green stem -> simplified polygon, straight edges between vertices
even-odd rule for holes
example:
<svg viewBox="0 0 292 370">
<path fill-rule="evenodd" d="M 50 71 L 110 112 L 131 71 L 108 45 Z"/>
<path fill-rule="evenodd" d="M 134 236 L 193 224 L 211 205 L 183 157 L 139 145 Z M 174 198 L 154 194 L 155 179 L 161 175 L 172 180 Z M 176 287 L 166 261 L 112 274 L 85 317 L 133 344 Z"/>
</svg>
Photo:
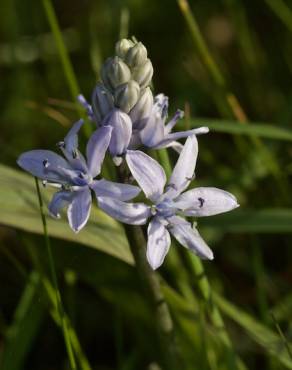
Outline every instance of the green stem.
<svg viewBox="0 0 292 370">
<path fill-rule="evenodd" d="M 146 243 L 144 233 L 142 227 L 123 224 L 130 248 L 134 258 L 137 270 L 148 294 L 149 299 L 155 313 L 155 320 L 162 353 L 162 359 L 165 369 L 170 370 L 176 370 L 181 367 L 181 363 L 179 360 L 179 355 L 175 341 L 174 328 L 172 318 L 161 287 L 159 276 L 150 266 L 146 257 Z M 127 176 L 126 169 L 121 166 L 117 168 L 117 176 L 121 182 L 126 182 Z"/>
<path fill-rule="evenodd" d="M 155 320 L 160 342 L 162 353 L 162 360 L 166 369 L 171 370 L 175 370 L 179 369 L 178 353 L 175 342 L 173 322 L 171 317 L 170 312 L 162 291 L 158 274 L 152 270 L 146 258 L 145 238 L 141 226 L 124 225 L 125 230 L 138 272 L 144 284 L 153 308 L 155 311 Z"/>
<path fill-rule="evenodd" d="M 77 369 L 72 347 L 69 330 L 65 316 L 60 293 L 59 289 L 52 251 L 49 237 L 48 235 L 46 219 L 44 211 L 43 202 L 39 185 L 37 178 L 35 176 L 35 181 L 38 197 L 41 216 L 42 221 L 46 247 L 49 260 L 49 264 L 51 272 L 51 276 L 56 295 L 56 303 L 64 338 L 66 348 L 70 364 L 71 370 L 75 370 Z"/>
</svg>

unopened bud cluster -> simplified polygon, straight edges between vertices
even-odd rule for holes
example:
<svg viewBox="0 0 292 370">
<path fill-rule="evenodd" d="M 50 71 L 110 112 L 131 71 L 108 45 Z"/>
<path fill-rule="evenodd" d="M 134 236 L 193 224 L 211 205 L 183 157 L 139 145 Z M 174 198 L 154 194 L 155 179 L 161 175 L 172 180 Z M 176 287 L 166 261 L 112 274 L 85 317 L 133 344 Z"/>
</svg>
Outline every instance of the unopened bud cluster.
<svg viewBox="0 0 292 370">
<path fill-rule="evenodd" d="M 115 45 L 115 56 L 108 58 L 102 66 L 100 75 L 101 81 L 94 89 L 92 97 L 92 106 L 95 119 L 99 125 L 103 121 L 106 116 L 116 108 L 129 115 L 132 121 L 133 129 L 142 129 L 150 115 L 153 104 L 153 96 L 149 86 L 153 75 L 153 69 L 151 61 L 147 56 L 147 51 L 144 45 L 140 42 L 133 42 L 132 40 L 122 39 Z"/>
</svg>

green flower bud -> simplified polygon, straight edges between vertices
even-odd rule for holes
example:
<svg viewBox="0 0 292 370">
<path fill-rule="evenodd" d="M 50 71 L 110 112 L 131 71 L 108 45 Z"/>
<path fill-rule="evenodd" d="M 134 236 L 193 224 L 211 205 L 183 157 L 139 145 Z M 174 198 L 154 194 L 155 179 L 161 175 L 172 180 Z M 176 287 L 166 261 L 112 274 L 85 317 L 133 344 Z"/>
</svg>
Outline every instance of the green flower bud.
<svg viewBox="0 0 292 370">
<path fill-rule="evenodd" d="M 112 94 L 107 90 L 103 84 L 99 83 L 100 84 L 97 84 L 93 91 L 92 96 L 92 107 L 97 123 L 100 123 L 105 116 L 114 108 L 114 102 Z"/>
<path fill-rule="evenodd" d="M 115 91 L 115 105 L 125 112 L 126 113 L 128 113 L 133 107 L 137 102 L 139 97 L 140 92 L 140 88 L 137 82 L 133 80 L 130 80 L 130 81 L 122 85 L 118 86 L 116 90 Z"/>
<path fill-rule="evenodd" d="M 140 96 L 137 103 L 136 104 L 132 109 L 129 114 L 133 124 L 133 129 L 142 130 L 145 126 L 148 120 L 152 110 L 153 104 L 153 96 L 151 91 L 149 87 L 148 87 L 141 91 Z"/>
<path fill-rule="evenodd" d="M 126 55 L 125 60 L 128 65 L 133 68 L 137 66 L 143 65 L 146 62 L 147 58 L 147 50 L 144 45 L 140 42 L 137 42 L 133 47 L 129 49 Z"/>
<path fill-rule="evenodd" d="M 129 67 L 123 62 L 121 58 L 117 57 L 113 57 L 115 58 L 108 58 L 104 64 L 103 65 L 101 71 L 101 77 L 104 83 L 110 90 L 114 90 L 116 87 L 129 81 L 131 77 L 131 73 Z"/>
<path fill-rule="evenodd" d="M 146 86 L 150 85 L 153 74 L 153 68 L 150 59 L 147 59 L 145 63 L 132 69 L 132 78 L 139 83 L 140 87 L 143 88 L 148 87 Z"/>
<path fill-rule="evenodd" d="M 133 47 L 134 45 L 134 44 L 131 40 L 127 39 L 122 39 L 116 43 L 115 48 L 116 55 L 123 59 L 126 55 L 129 49 Z"/>
</svg>

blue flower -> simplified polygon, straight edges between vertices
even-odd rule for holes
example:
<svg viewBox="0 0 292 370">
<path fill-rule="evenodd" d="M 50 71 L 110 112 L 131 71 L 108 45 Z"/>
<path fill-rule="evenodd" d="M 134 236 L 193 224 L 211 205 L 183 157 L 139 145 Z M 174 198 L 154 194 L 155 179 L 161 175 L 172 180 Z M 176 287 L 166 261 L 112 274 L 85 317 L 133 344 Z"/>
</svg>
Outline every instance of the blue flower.
<svg viewBox="0 0 292 370">
<path fill-rule="evenodd" d="M 78 232 L 84 227 L 89 217 L 92 201 L 91 190 L 93 190 L 97 198 L 101 196 L 111 197 L 124 201 L 134 198 L 141 190 L 136 186 L 112 182 L 104 179 L 94 180 L 100 173 L 105 154 L 110 142 L 112 133 L 112 127 L 108 126 L 104 126 L 97 129 L 92 135 L 87 143 L 86 152 L 86 158 L 78 151 L 78 133 L 84 121 L 80 120 L 74 124 L 69 132 L 63 141 L 57 144 L 63 153 L 65 158 L 51 151 L 45 150 L 35 150 L 23 153 L 18 159 L 18 165 L 35 176 L 43 180 L 43 184 L 52 186 L 58 189 L 48 207 L 51 215 L 57 218 L 60 218 L 60 210 L 67 205 L 67 213 L 69 224 L 73 231 Z"/>
<path fill-rule="evenodd" d="M 213 259 L 213 253 L 201 237 L 198 231 L 187 221 L 182 216 L 192 216 L 196 217 L 209 216 L 229 211 L 239 206 L 236 198 L 228 192 L 213 187 L 199 187 L 185 192 L 194 176 L 198 149 L 196 136 L 192 135 L 187 140 L 182 150 L 166 187 L 166 176 L 162 167 L 153 159 L 141 151 L 127 150 L 126 161 L 133 176 L 143 191 L 147 199 L 151 201 L 152 205 L 141 203 L 129 203 L 114 200 L 108 197 L 98 197 L 99 207 L 114 218 L 124 223 L 138 225 L 146 224 L 149 218 L 151 218 L 148 228 L 147 257 L 149 263 L 154 270 L 162 264 L 171 244 L 170 232 L 178 242 L 195 253 L 202 258 Z"/>
<path fill-rule="evenodd" d="M 194 129 L 172 133 L 171 131 L 178 121 L 180 119 L 184 117 L 184 112 L 180 110 L 177 110 L 172 119 L 166 124 L 166 120 L 168 115 L 168 97 L 163 94 L 159 94 L 155 97 L 153 106 L 148 120 L 143 129 L 139 133 L 139 137 L 143 145 L 149 148 L 158 149 L 172 147 L 179 151 L 182 149 L 182 145 L 176 141 L 182 138 L 186 138 L 192 135 L 204 134 L 209 132 L 208 127 L 202 127 Z"/>
</svg>

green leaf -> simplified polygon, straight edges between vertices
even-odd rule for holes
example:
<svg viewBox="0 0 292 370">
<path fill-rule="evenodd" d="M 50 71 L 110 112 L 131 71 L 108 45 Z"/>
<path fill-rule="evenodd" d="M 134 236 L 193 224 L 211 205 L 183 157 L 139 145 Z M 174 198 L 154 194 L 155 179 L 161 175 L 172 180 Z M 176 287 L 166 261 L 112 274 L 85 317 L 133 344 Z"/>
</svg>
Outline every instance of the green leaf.
<svg viewBox="0 0 292 370">
<path fill-rule="evenodd" d="M 203 218 L 198 220 L 199 227 L 201 226 L 219 230 L 223 232 L 232 232 L 236 233 L 240 232 L 249 233 L 292 233 L 292 209 L 279 209 L 275 208 L 273 209 L 247 210 L 238 210 L 228 213 L 212 217 Z"/>
<path fill-rule="evenodd" d="M 289 355 L 285 346 L 282 339 L 276 334 L 271 330 L 256 320 L 250 315 L 238 307 L 231 303 L 226 300 L 222 297 L 217 294 L 214 294 L 213 298 L 223 313 L 243 328 L 250 337 L 253 340 L 262 347 L 270 354 L 274 356 L 284 365 L 288 368 L 292 370 L 292 360 Z"/>
<path fill-rule="evenodd" d="M 0 220 L 0 224 L 10 226 L 38 234 L 42 234 L 43 230 L 35 186 L 34 178 L 20 171 L 15 170 L 0 164 L 0 201 L 1 207 Z M 69 228 L 67 220 L 65 215 L 57 221 L 48 215 L 47 219 L 48 223 L 48 231 L 51 236 L 83 244 L 94 248 L 109 254 L 126 262 L 132 264 L 133 260 L 122 227 L 114 220 L 99 210 L 93 206 L 90 218 L 87 225 L 80 233 L 76 234 Z M 50 198 L 53 192 L 49 189 L 44 189 L 42 192 L 45 204 L 48 204 Z"/>
<path fill-rule="evenodd" d="M 292 131 L 285 128 L 275 126 L 271 124 L 259 123 L 241 124 L 235 121 L 218 120 L 210 119 L 202 118 L 204 119 L 191 119 L 190 123 L 191 127 L 209 126 L 211 132 L 218 132 L 235 135 L 246 135 L 255 137 L 259 137 L 271 139 L 278 140 L 292 141 Z"/>
</svg>

